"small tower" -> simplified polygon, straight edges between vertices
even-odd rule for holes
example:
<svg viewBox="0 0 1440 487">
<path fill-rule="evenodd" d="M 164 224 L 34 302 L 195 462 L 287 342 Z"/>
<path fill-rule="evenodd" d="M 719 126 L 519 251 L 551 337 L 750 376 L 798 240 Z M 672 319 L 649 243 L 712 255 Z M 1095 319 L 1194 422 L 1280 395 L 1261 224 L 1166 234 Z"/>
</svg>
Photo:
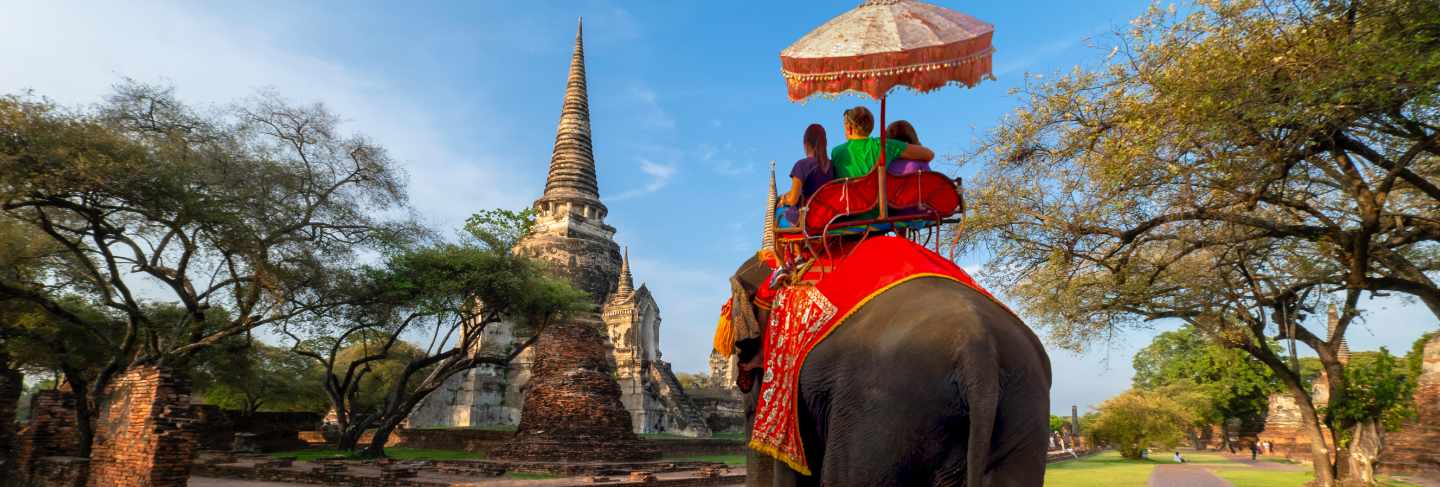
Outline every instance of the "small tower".
<svg viewBox="0 0 1440 487">
<path fill-rule="evenodd" d="M 764 220 L 761 251 L 775 252 L 776 213 L 778 208 L 778 202 L 775 175 L 775 163 L 772 159 L 770 163 L 770 178 L 767 196 Z"/>
<path fill-rule="evenodd" d="M 1333 303 L 1328 306 L 1327 316 L 1328 320 L 1327 327 L 1327 340 L 1334 340 L 1335 336 L 1340 320 L 1339 314 L 1336 307 Z M 1348 364 L 1351 357 L 1351 352 L 1346 341 L 1341 337 L 1339 341 L 1335 345 L 1335 351 L 1338 361 L 1343 364 Z"/>
</svg>

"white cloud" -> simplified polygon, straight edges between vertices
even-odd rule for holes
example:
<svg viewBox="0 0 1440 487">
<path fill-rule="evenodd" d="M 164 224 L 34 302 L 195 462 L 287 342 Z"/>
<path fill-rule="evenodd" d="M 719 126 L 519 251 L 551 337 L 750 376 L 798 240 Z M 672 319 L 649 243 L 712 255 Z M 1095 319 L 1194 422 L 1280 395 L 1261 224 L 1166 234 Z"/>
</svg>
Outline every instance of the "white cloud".
<svg viewBox="0 0 1440 487">
<path fill-rule="evenodd" d="M 676 123 L 673 117 L 661 105 L 659 101 L 659 95 L 646 84 L 635 84 L 630 87 L 628 95 L 633 101 L 637 102 L 636 113 L 642 119 L 642 123 L 647 127 L 670 130 L 675 128 Z"/>
<path fill-rule="evenodd" d="M 14 2 L 0 20 L 0 93 L 29 89 L 67 105 L 95 103 L 122 77 L 173 84 L 182 98 L 200 105 L 226 103 L 252 95 L 257 89 L 270 87 L 296 103 L 322 102 L 344 119 L 343 130 L 361 132 L 385 146 L 409 174 L 414 206 L 441 229 L 457 227 L 470 212 L 489 207 L 515 207 L 523 205 L 529 195 L 522 192 L 475 188 L 519 188 L 497 155 L 470 153 L 458 147 L 471 133 L 457 133 L 409 95 L 415 88 L 392 83 L 380 73 L 359 72 L 341 61 L 306 51 L 298 33 L 263 28 L 199 12 L 186 4 L 154 4 L 143 8 L 117 3 Z"/>
<path fill-rule="evenodd" d="M 643 187 L 626 191 L 608 199 L 612 201 L 620 201 L 656 192 L 667 186 L 679 170 L 675 164 L 664 164 L 656 163 L 648 159 L 639 159 L 639 166 L 641 171 L 651 178 Z"/>
</svg>

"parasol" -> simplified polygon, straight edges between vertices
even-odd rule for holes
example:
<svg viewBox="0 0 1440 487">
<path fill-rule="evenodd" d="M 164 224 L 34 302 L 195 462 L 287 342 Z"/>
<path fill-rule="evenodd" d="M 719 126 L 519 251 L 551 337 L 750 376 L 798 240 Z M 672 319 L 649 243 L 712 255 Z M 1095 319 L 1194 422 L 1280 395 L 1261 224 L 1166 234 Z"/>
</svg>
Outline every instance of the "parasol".
<svg viewBox="0 0 1440 487">
<path fill-rule="evenodd" d="M 786 81 L 790 100 L 799 101 L 815 95 L 863 94 L 880 101 L 881 155 L 877 169 L 880 201 L 885 201 L 885 103 L 888 92 L 899 85 L 921 92 L 928 92 L 951 84 L 974 85 L 991 75 L 993 25 L 959 12 L 916 0 L 865 0 L 860 6 L 832 19 L 809 33 L 781 52 L 782 74 Z M 885 218 L 885 204 L 879 204 L 881 218 Z"/>
</svg>

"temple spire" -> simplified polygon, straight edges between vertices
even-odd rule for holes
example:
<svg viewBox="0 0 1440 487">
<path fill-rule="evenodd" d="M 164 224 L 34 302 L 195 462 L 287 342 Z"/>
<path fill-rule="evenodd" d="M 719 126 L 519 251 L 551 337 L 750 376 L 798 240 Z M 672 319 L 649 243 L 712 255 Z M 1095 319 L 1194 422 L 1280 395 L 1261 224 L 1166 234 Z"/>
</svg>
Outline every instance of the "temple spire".
<svg viewBox="0 0 1440 487">
<path fill-rule="evenodd" d="M 1334 340 L 1335 333 L 1340 321 L 1336 306 L 1333 303 L 1329 305 L 1327 315 L 1328 320 L 1327 327 L 1327 340 Z M 1339 361 L 1343 364 L 1348 363 L 1351 355 L 1348 345 L 1342 337 L 1335 346 L 1335 352 Z"/>
<path fill-rule="evenodd" d="M 775 175 L 775 163 L 772 159 L 770 163 L 770 177 L 764 221 L 762 240 L 762 251 L 774 252 L 775 246 L 774 242 L 776 227 L 775 215 L 778 203 Z"/>
<path fill-rule="evenodd" d="M 630 296 L 633 292 L 633 280 L 629 265 L 628 252 L 628 245 L 624 251 L 619 275 L 619 279 L 615 296 L 623 298 Z"/>
<path fill-rule="evenodd" d="M 604 206 L 600 201 L 592 143 L 583 47 L 583 18 L 577 26 L 575 44 L 559 121 L 544 193 L 539 202 L 563 201 L 599 207 L 602 217 L 605 212 Z"/>
</svg>

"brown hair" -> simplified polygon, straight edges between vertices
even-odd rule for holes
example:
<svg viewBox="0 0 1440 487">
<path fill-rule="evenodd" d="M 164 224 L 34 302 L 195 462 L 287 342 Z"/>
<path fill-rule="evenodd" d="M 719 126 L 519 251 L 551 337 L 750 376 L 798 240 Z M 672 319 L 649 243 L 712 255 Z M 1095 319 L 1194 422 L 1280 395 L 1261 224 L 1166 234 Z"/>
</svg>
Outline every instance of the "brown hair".
<svg viewBox="0 0 1440 487">
<path fill-rule="evenodd" d="M 867 135 L 874 129 L 874 120 L 873 116 L 869 110 L 863 106 L 858 106 L 844 111 L 844 120 L 861 130 Z"/>
<path fill-rule="evenodd" d="M 893 122 L 886 128 L 885 137 L 901 141 L 913 145 L 920 145 L 917 133 L 914 128 L 908 121 L 902 120 L 898 120 Z"/>
<path fill-rule="evenodd" d="M 805 131 L 803 141 L 804 146 L 809 150 L 823 172 L 829 173 L 831 170 L 831 162 L 828 155 L 828 144 L 825 129 L 819 124 L 810 124 Z"/>
</svg>

